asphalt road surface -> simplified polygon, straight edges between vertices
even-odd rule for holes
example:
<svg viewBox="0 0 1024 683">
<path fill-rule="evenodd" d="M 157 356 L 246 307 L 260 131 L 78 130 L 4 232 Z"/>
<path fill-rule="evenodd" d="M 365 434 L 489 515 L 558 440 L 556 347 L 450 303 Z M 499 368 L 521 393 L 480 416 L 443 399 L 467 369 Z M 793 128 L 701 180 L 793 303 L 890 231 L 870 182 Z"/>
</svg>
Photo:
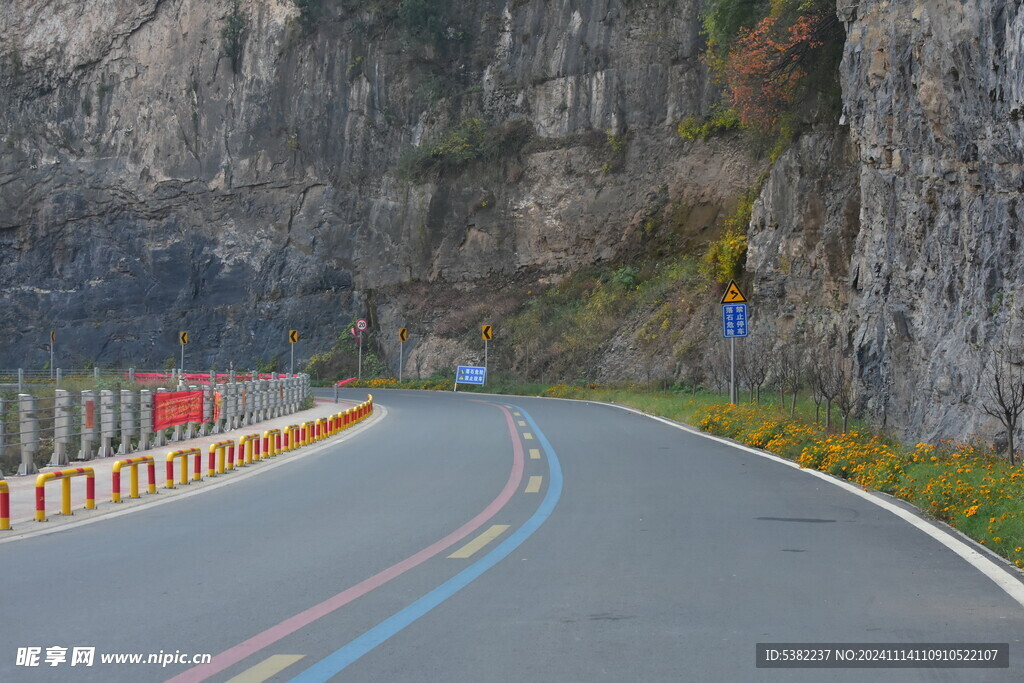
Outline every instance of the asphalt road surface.
<svg viewBox="0 0 1024 683">
<path fill-rule="evenodd" d="M 796 469 L 624 410 L 588 403 L 454 393 L 381 391 L 374 398 L 385 410 L 366 431 L 320 444 L 288 464 L 196 496 L 61 532 L 0 545 L 0 681 L 300 680 L 383 681 L 1024 681 L 1024 608 L 993 581 L 932 537 L 864 498 Z M 1009 669 L 756 669 L 756 643 L 959 643 L 1009 643 Z M 102 663 L 112 653 L 182 659 L 209 653 L 211 664 Z M 75 648 L 93 648 L 93 664 L 72 663 Z M 347 390 L 344 397 L 365 398 L 365 391 Z M 26 666 L 34 650 L 38 648 L 39 665 Z"/>
</svg>

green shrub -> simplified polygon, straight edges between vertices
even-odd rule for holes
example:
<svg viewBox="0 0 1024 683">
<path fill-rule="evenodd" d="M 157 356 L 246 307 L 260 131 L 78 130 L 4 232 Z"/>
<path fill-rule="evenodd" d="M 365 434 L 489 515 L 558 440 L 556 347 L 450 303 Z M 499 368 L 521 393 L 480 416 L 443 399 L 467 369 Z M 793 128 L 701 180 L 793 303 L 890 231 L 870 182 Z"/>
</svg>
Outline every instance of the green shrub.
<svg viewBox="0 0 1024 683">
<path fill-rule="evenodd" d="M 701 261 L 699 271 L 707 283 L 717 282 L 724 284 L 733 279 L 737 279 L 741 275 L 745 261 L 747 246 L 746 235 L 736 229 L 729 229 L 721 238 L 711 243 Z"/>
<path fill-rule="evenodd" d="M 612 280 L 618 284 L 624 289 L 628 290 L 633 289 L 637 286 L 640 269 L 634 266 L 626 266 L 617 270 L 612 276 Z"/>
<path fill-rule="evenodd" d="M 682 139 L 688 141 L 700 140 L 706 141 L 713 135 L 742 127 L 739 118 L 733 109 L 726 107 L 716 107 L 708 117 L 703 118 L 690 116 L 684 119 L 677 125 L 677 132 Z"/>
<path fill-rule="evenodd" d="M 516 153 L 526 144 L 533 132 L 527 121 L 515 121 L 503 126 L 489 126 L 479 118 L 470 118 L 462 121 L 457 127 L 437 138 L 405 151 L 398 163 L 397 174 L 404 179 L 421 180 L 433 172 L 441 175 L 460 171 L 476 160 L 492 161 Z"/>
</svg>

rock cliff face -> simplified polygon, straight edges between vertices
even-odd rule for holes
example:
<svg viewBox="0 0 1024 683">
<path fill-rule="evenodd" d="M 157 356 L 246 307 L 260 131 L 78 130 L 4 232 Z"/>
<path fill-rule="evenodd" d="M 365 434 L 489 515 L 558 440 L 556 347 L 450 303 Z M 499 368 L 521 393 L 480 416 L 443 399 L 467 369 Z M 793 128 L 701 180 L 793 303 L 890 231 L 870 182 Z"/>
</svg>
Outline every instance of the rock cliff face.
<svg viewBox="0 0 1024 683">
<path fill-rule="evenodd" d="M 808 136 L 793 147 L 773 171 L 753 221 L 748 269 L 754 271 L 758 293 L 779 304 L 774 310 L 787 324 L 797 319 L 820 349 L 835 343 L 854 357 L 863 404 L 876 419 L 920 436 L 957 438 L 976 430 L 992 430 L 979 407 L 1000 348 L 1009 362 L 1022 363 L 1023 264 L 1020 246 L 1022 171 L 1022 129 L 1024 21 L 1019 2 L 1002 0 L 905 2 L 865 0 L 837 3 L 848 32 L 841 73 L 844 104 L 843 124 L 837 132 Z"/>
<path fill-rule="evenodd" d="M 63 366 L 89 357 L 108 364 L 156 365 L 177 354 L 177 331 L 190 330 L 189 364 L 204 367 L 287 355 L 286 330 L 298 327 L 305 335 L 300 357 L 326 346 L 371 304 L 380 325 L 405 325 L 409 303 L 401 299 L 402 284 L 427 283 L 444 292 L 453 285 L 482 297 L 508 278 L 539 279 L 613 256 L 632 217 L 662 184 L 714 208 L 730 201 L 753 177 L 743 154 L 734 149 L 716 158 L 684 153 L 673 129 L 679 118 L 708 108 L 696 2 L 467 1 L 441 4 L 440 29 L 432 34 L 398 13 L 399 0 L 365 3 L 324 1 L 324 12 L 306 31 L 296 8 L 286 0 L 242 0 L 244 26 L 234 72 L 222 32 L 232 3 L 191 0 L 39 0 L 0 7 L 4 98 L 0 102 L 0 278 L 7 297 L 8 344 L 0 350 L 0 366 L 44 362 L 48 330 L 57 328 Z M 469 119 L 484 122 L 486 142 L 501 142 L 488 162 L 409 177 L 397 172 L 404 153 L 415 145 L 434 144 Z M 429 340 L 430 319 L 411 321 Z"/>
<path fill-rule="evenodd" d="M 241 0 L 244 27 L 233 59 L 222 32 L 234 7 L 228 0 L 25 0 L 0 7 L 0 273 L 8 344 L 0 349 L 0 366 L 44 362 L 48 329 L 57 328 L 63 366 L 88 357 L 109 364 L 155 365 L 176 354 L 177 330 L 192 332 L 191 363 L 200 367 L 286 356 L 285 330 L 303 330 L 302 358 L 329 345 L 355 315 L 370 313 L 382 331 L 410 325 L 419 346 L 410 356 L 422 371 L 458 359 L 465 350 L 436 329 L 441 313 L 484 301 L 501 311 L 503 296 L 556 280 L 574 268 L 615 258 L 656 195 L 686 200 L 696 229 L 713 224 L 763 170 L 734 137 L 708 143 L 681 143 L 673 126 L 683 116 L 705 113 L 717 97 L 702 67 L 698 0 L 464 0 L 416 5 L 444 9 L 418 18 L 400 11 L 400 0 L 323 0 L 323 14 L 307 25 L 286 0 Z M 957 436 L 986 426 L 977 403 L 1001 343 L 1014 363 L 1023 360 L 1024 263 L 1019 249 L 1024 32 L 1018 1 L 862 0 L 837 4 L 848 33 L 841 73 L 844 114 L 800 137 L 772 168 L 752 217 L 747 265 L 759 329 L 772 339 L 801 338 L 809 351 L 836 346 L 853 357 L 861 405 L 882 423 L 926 436 Z M 417 166 L 414 149 L 444 148 L 467 158 L 444 168 Z M 459 148 L 467 123 L 479 122 L 482 139 Z M 609 373 L 632 366 L 609 357 Z M 608 352 L 625 354 L 622 338 Z"/>
</svg>

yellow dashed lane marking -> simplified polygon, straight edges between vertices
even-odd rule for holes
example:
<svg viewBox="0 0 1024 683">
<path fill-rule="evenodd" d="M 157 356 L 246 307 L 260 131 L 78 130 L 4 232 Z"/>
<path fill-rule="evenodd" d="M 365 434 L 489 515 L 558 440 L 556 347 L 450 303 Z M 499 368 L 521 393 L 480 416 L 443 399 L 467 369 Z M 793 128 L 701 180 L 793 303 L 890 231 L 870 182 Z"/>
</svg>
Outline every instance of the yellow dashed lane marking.
<svg viewBox="0 0 1024 683">
<path fill-rule="evenodd" d="M 496 538 L 509 528 L 509 525 L 493 525 L 487 530 L 455 552 L 448 556 L 450 559 L 462 559 L 470 557 Z"/>
<path fill-rule="evenodd" d="M 531 459 L 540 459 L 540 453 L 539 449 L 529 449 L 529 454 Z"/>
<path fill-rule="evenodd" d="M 273 655 L 258 664 L 230 679 L 227 683 L 261 683 L 271 678 L 293 664 L 302 659 L 305 655 Z"/>
<path fill-rule="evenodd" d="M 522 420 L 519 420 L 518 423 L 519 426 L 526 426 L 526 422 Z"/>
<path fill-rule="evenodd" d="M 515 417 L 520 417 L 521 415 L 522 414 L 518 412 L 514 412 L 513 415 L 517 416 Z"/>
<path fill-rule="evenodd" d="M 543 478 L 542 476 L 530 476 L 529 480 L 524 492 L 527 493 L 538 493 L 540 490 L 542 484 Z"/>
<path fill-rule="evenodd" d="M 533 435 L 528 432 L 523 433 L 523 438 L 527 440 L 531 440 L 533 439 Z"/>
</svg>

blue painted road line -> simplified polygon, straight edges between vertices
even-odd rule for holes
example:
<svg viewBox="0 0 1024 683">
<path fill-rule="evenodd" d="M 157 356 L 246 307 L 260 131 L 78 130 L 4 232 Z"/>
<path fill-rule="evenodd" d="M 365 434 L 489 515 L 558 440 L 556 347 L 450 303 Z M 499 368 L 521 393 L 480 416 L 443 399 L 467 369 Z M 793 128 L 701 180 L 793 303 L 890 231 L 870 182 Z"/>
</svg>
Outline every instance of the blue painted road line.
<svg viewBox="0 0 1024 683">
<path fill-rule="evenodd" d="M 519 411 L 529 423 L 549 458 L 550 479 L 547 494 L 535 513 L 525 523 L 503 542 L 482 558 L 419 599 L 318 662 L 291 680 L 301 683 L 320 683 L 338 674 L 351 664 L 458 592 L 514 551 L 547 520 L 553 511 L 561 495 L 563 479 L 559 461 L 553 448 L 529 414 L 517 406 L 505 404 L 508 408 Z"/>
</svg>

